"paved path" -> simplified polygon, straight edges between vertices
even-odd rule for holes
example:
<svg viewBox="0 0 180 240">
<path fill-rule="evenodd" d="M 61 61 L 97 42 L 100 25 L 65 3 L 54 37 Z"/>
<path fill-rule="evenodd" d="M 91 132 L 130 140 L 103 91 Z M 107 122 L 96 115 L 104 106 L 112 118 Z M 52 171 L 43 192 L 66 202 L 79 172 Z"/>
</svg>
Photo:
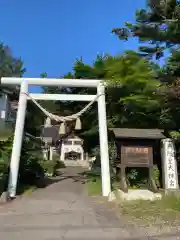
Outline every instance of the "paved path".
<svg viewBox="0 0 180 240">
<path fill-rule="evenodd" d="M 66 173 L 60 180 L 46 188 L 38 190 L 31 195 L 15 201 L 7 205 L 0 208 L 0 239 L 5 240 L 58 240 L 64 239 L 65 240 L 107 240 L 105 239 L 112 240 L 117 239 L 121 240 L 130 239 L 134 240 L 149 239 L 179 239 L 177 238 L 170 238 L 170 236 L 163 238 L 150 238 L 144 233 L 130 225 L 126 225 L 123 220 L 117 218 L 113 209 L 105 204 L 98 203 L 87 197 L 84 186 L 85 186 L 82 178 L 77 177 L 76 173 L 71 168 L 71 177 L 66 177 L 70 174 Z"/>
</svg>

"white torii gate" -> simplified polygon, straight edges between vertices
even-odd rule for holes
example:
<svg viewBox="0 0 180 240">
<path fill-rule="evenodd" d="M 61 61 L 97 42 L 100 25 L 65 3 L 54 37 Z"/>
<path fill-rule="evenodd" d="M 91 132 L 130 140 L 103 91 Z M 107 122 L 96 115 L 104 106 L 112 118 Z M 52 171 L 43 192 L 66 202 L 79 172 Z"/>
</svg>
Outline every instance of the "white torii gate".
<svg viewBox="0 0 180 240">
<path fill-rule="evenodd" d="M 24 124 L 26 111 L 27 102 L 28 98 L 29 100 L 28 93 L 32 99 L 41 100 L 50 100 L 73 101 L 91 101 L 95 99 L 96 95 L 61 94 L 29 94 L 28 92 L 28 88 L 30 85 L 45 86 L 73 87 L 95 87 L 99 96 L 97 100 L 98 104 L 98 114 L 99 126 L 100 144 L 101 166 L 102 190 L 102 196 L 107 196 L 111 193 L 110 175 L 109 162 L 108 143 L 107 130 L 106 113 L 105 92 L 105 88 L 101 80 L 79 79 L 59 79 L 37 78 L 23 78 L 5 77 L 1 77 L 1 84 L 8 85 L 21 85 L 20 89 L 19 102 L 16 121 L 13 146 L 11 155 L 10 170 L 8 190 L 8 196 L 12 198 L 16 197 L 16 191 L 18 175 L 21 150 L 22 144 L 22 140 L 24 128 Z"/>
</svg>

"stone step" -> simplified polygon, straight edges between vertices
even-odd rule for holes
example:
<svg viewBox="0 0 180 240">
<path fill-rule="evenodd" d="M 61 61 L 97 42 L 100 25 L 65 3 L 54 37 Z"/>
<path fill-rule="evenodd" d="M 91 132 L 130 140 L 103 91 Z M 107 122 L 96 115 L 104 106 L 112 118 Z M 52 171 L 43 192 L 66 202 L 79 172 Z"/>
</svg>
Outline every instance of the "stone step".
<svg viewBox="0 0 180 240">
<path fill-rule="evenodd" d="M 64 162 L 65 166 L 79 166 L 88 168 L 89 166 L 89 162 L 81 160 L 65 160 Z"/>
</svg>

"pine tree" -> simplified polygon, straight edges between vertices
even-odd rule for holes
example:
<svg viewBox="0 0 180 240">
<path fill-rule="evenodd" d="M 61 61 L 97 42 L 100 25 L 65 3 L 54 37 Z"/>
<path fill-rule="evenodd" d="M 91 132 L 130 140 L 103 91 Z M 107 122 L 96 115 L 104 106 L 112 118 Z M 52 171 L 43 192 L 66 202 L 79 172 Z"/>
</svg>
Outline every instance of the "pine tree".
<svg viewBox="0 0 180 240">
<path fill-rule="evenodd" d="M 180 2 L 175 0 L 149 0 L 147 9 L 141 9 L 136 12 L 136 24 L 129 23 L 125 23 L 125 27 L 121 28 L 115 28 L 111 31 L 118 36 L 122 40 L 127 40 L 131 37 L 137 37 L 141 43 L 146 43 L 146 46 L 140 46 L 139 50 L 141 55 L 144 56 L 151 57 L 155 54 L 157 59 L 163 56 L 163 51 L 168 48 L 174 48 L 179 47 L 180 41 Z"/>
</svg>

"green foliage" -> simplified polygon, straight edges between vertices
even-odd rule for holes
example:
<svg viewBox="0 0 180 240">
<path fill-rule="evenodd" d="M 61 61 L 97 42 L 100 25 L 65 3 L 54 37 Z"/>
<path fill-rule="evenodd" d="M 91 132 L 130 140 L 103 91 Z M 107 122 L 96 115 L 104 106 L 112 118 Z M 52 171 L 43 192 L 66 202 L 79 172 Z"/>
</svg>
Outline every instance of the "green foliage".
<svg viewBox="0 0 180 240">
<path fill-rule="evenodd" d="M 158 167 L 156 165 L 153 170 L 154 172 L 154 179 L 157 185 L 159 183 L 160 179 L 160 172 Z M 159 187 L 159 186 L 158 185 L 158 187 Z"/>
<path fill-rule="evenodd" d="M 138 175 L 138 171 L 135 169 L 131 169 L 127 175 L 127 179 L 130 181 L 131 180 L 136 180 L 136 179 Z"/>
<path fill-rule="evenodd" d="M 39 162 L 42 157 L 39 153 L 39 149 L 36 150 L 37 146 L 34 146 L 34 144 L 32 141 L 28 141 L 24 140 L 22 148 L 20 163 L 19 170 L 19 179 L 18 186 L 21 187 L 21 184 L 25 184 L 30 185 L 28 184 L 35 185 L 38 178 L 45 176 L 44 175 L 44 170 L 40 164 Z M 12 145 L 13 139 L 11 136 L 8 140 L 1 142 L 0 143 L 0 174 L 5 185 L 4 187 L 5 189 L 7 188 L 10 159 L 12 150 Z"/>
<path fill-rule="evenodd" d="M 141 9 L 136 12 L 136 24 L 129 23 L 125 23 L 125 27 L 119 28 L 115 28 L 111 31 L 115 34 L 122 40 L 127 40 L 131 37 L 138 37 L 141 43 L 146 43 L 149 45 L 140 47 L 140 52 L 141 56 L 146 56 L 150 57 L 156 54 L 156 58 L 158 59 L 163 56 L 163 51 L 167 48 L 171 48 L 180 44 L 180 38 L 179 34 L 180 26 L 180 5 L 179 1 L 175 0 L 161 1 L 157 1 L 151 0 L 147 9 Z"/>
<path fill-rule="evenodd" d="M 4 122 L 0 122 L 0 141 L 4 141 L 8 139 L 13 133 L 13 128 L 12 124 L 9 124 Z"/>
<path fill-rule="evenodd" d="M 176 131 L 171 131 L 170 134 L 171 138 L 177 141 L 180 141 L 180 132 Z"/>
<path fill-rule="evenodd" d="M 63 163 L 56 160 L 50 161 L 44 160 L 38 143 L 31 141 L 33 140 L 28 140 L 25 138 L 23 142 L 19 170 L 19 186 L 21 187 L 22 184 L 31 185 L 36 185 L 39 179 L 44 178 L 44 176 L 48 174 L 51 175 L 55 175 L 57 170 L 58 169 L 64 167 Z M 7 176 L 10 159 L 12 148 L 12 137 L 9 138 L 9 139 L 3 142 L 0 142 L 0 172 L 1 176 L 4 175 L 4 179 L 7 185 Z"/>
<path fill-rule="evenodd" d="M 9 156 L 11 152 L 12 148 L 12 145 L 13 137 L 9 137 L 6 141 L 1 141 L 0 144 L 0 158 L 2 158 L 6 155 Z"/>
<path fill-rule="evenodd" d="M 161 111 L 160 106 L 159 96 L 157 92 L 157 87 L 159 83 L 156 77 L 156 70 L 158 67 L 148 61 L 143 59 L 136 53 L 132 51 L 129 51 L 120 56 L 114 56 L 106 55 L 102 56 L 98 55 L 92 65 L 88 65 L 83 62 L 84 59 L 76 60 L 73 67 L 73 73 L 68 73 L 65 77 L 85 79 L 101 79 L 108 83 L 108 87 L 106 90 L 106 99 L 107 119 L 108 127 L 155 127 L 159 127 Z M 85 151 L 91 152 L 91 150 L 99 144 L 97 110 L 94 105 L 89 109 L 90 110 L 81 117 L 83 130 L 79 133 L 84 138 Z M 79 102 L 65 102 L 63 103 L 58 101 L 54 103 L 52 108 L 46 101 L 44 106 L 49 110 L 58 114 L 65 115 L 73 114 L 81 110 L 86 104 Z M 63 93 L 82 94 L 96 94 L 95 89 L 89 88 L 67 88 L 69 89 L 61 88 L 51 88 L 47 87 L 43 90 L 46 92 L 59 94 Z"/>
<path fill-rule="evenodd" d="M 128 186 L 130 188 L 136 189 L 139 188 L 149 188 L 150 184 L 149 183 L 149 177 L 148 168 L 127 168 L 126 170 L 126 174 Z M 157 186 L 158 187 L 160 187 L 160 182 L 159 184 L 160 178 L 160 172 L 157 166 L 154 166 L 153 171 L 154 171 L 153 174 L 154 179 Z"/>
<path fill-rule="evenodd" d="M 26 70 L 23 66 L 23 63 L 20 58 L 17 58 L 13 56 L 9 47 L 1 42 L 0 43 L 0 78 L 3 77 L 13 77 L 11 76 L 18 77 L 22 77 Z M 14 89 L 8 87 L 9 90 L 13 92 L 17 92 L 18 87 L 14 87 Z M 0 84 L 0 94 L 1 94 L 2 89 L 6 88 Z"/>
<path fill-rule="evenodd" d="M 102 190 L 102 185 L 101 181 L 99 177 L 94 178 L 93 180 L 91 179 L 92 178 L 88 179 L 87 183 L 88 195 L 91 196 L 96 196 L 101 194 Z"/>
<path fill-rule="evenodd" d="M 148 188 L 148 177 L 149 175 L 147 169 L 137 168 L 127 168 L 126 171 L 127 183 L 129 188 L 137 189 L 140 188 Z"/>
<path fill-rule="evenodd" d="M 130 201 L 123 201 L 123 203 L 119 201 L 119 207 L 121 214 L 128 216 L 133 219 L 136 223 L 137 224 L 145 226 L 149 226 L 155 223 L 158 226 L 170 226 L 177 226 L 179 221 L 180 202 L 180 198 L 172 195 L 166 195 L 168 196 L 163 196 L 161 200 L 160 199 L 153 201 L 142 200 Z"/>
<path fill-rule="evenodd" d="M 149 59 L 155 55 L 157 59 L 161 58 L 165 49 L 169 48 L 171 54 L 162 68 L 155 66 L 150 66 L 151 69 L 154 69 L 156 77 L 161 84 L 157 90 L 155 96 L 151 95 L 154 91 L 150 92 L 150 99 L 149 97 L 149 92 L 146 97 L 135 94 L 124 98 L 126 102 L 132 100 L 131 106 L 134 106 L 134 103 L 147 104 L 151 107 L 152 105 L 152 112 L 144 112 L 145 114 L 149 116 L 147 119 L 149 126 L 154 126 L 150 124 L 152 118 L 155 120 L 155 125 L 168 130 L 174 130 L 178 132 L 180 128 L 179 121 L 180 106 L 179 102 L 180 96 L 180 91 L 179 84 L 174 84 L 180 76 L 180 54 L 179 50 L 180 38 L 179 32 L 180 28 L 180 2 L 175 0 L 161 1 L 148 0 L 148 9 L 141 9 L 136 12 L 136 23 L 125 23 L 125 27 L 121 28 L 113 28 L 113 33 L 119 37 L 119 39 L 127 40 L 131 37 L 135 37 L 139 39 L 139 54 Z M 130 108 L 133 116 L 134 114 L 135 108 L 134 109 Z M 135 115 L 138 115 L 139 108 L 138 108 Z M 154 119 L 160 118 L 158 122 Z M 141 109 L 140 114 L 144 113 L 143 112 Z M 128 110 L 129 112 L 129 106 L 127 106 Z M 157 108 L 154 107 L 156 104 Z"/>
<path fill-rule="evenodd" d="M 30 133 L 28 134 L 32 134 L 34 136 L 40 136 L 41 130 L 42 130 L 42 126 L 44 123 L 44 119 L 45 117 L 41 110 L 31 101 L 29 101 L 27 105 L 26 119 L 25 123 L 25 127 L 24 131 Z"/>
<path fill-rule="evenodd" d="M 6 173 L 7 173 L 8 168 L 9 164 L 10 157 L 12 149 L 12 137 L 9 138 L 5 141 L 1 141 L 0 144 L 0 174 L 2 175 Z"/>
<path fill-rule="evenodd" d="M 55 176 L 57 174 L 57 170 L 61 168 L 65 167 L 64 163 L 56 160 L 48 161 L 50 160 L 42 160 L 39 162 L 41 166 L 42 167 L 45 174 L 45 175 L 50 176 Z"/>
<path fill-rule="evenodd" d="M 144 59 L 140 57 L 137 53 L 128 51 L 121 56 L 112 58 L 113 59 L 108 59 L 107 63 L 106 72 L 107 70 L 106 78 L 109 79 L 108 82 L 111 86 L 119 86 L 123 89 L 121 91 L 123 94 L 120 99 L 121 102 L 129 106 L 135 107 L 137 105 L 142 108 L 147 109 L 157 109 L 159 104 L 157 96 L 156 90 L 160 83 L 155 78 L 155 73 L 151 67 L 151 63 Z"/>
<path fill-rule="evenodd" d="M 1 42 L 0 45 L 0 78 L 3 77 L 10 77 L 14 76 L 15 77 L 22 77 L 25 72 L 25 68 L 23 67 L 23 63 L 20 58 L 17 58 L 13 56 L 11 51 L 9 47 Z M 12 147 L 12 140 L 13 126 L 8 125 L 10 124 L 4 124 L 6 123 L 2 122 L 0 124 L 0 174 L 7 183 L 7 176 L 10 158 Z M 0 94 L 3 89 L 7 89 L 10 93 L 11 91 L 10 97 L 16 97 L 14 96 L 18 91 L 18 87 L 13 88 L 9 87 L 0 86 Z"/>
<path fill-rule="evenodd" d="M 53 161 L 46 161 L 42 160 L 40 163 L 40 164 L 44 171 L 45 175 L 50 174 L 50 175 L 54 175 L 54 172 L 56 163 Z"/>
<path fill-rule="evenodd" d="M 24 73 L 26 69 L 24 68 L 23 67 L 23 61 L 22 63 L 21 59 L 13 57 L 11 51 L 9 47 L 5 45 L 1 42 L 0 45 L 0 77 L 10 77 L 12 76 L 17 77 L 21 77 Z"/>
<path fill-rule="evenodd" d="M 172 50 L 171 53 L 172 53 L 170 57 L 167 59 L 167 63 L 166 64 L 163 68 L 163 72 L 165 75 L 165 79 L 169 80 L 166 82 L 170 83 L 174 81 L 177 77 L 180 77 L 180 50 L 178 49 L 175 50 Z"/>
</svg>

